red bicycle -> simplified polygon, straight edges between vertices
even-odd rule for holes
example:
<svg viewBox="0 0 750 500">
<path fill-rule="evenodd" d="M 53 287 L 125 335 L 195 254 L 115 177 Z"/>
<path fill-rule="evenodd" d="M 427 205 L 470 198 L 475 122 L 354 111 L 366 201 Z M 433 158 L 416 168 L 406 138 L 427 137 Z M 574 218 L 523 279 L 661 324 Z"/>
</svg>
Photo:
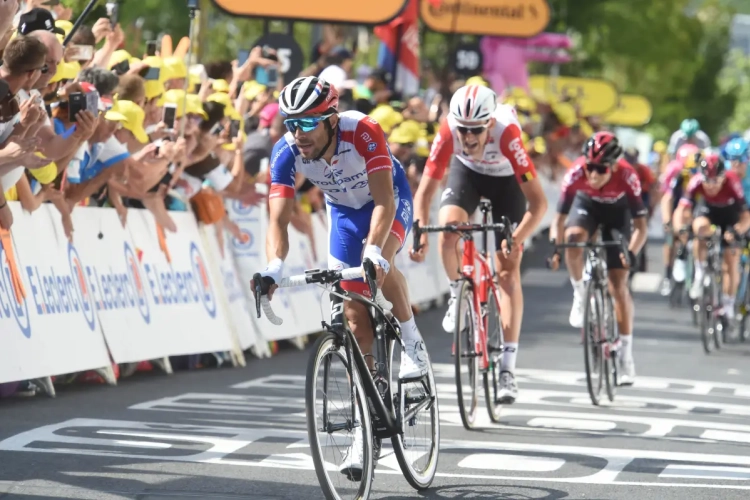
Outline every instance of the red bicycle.
<svg viewBox="0 0 750 500">
<path fill-rule="evenodd" d="M 453 352 L 459 410 L 464 427 L 470 431 L 475 426 L 479 405 L 478 386 L 479 374 L 482 374 L 486 406 L 492 422 L 499 423 L 502 401 L 497 396 L 504 339 L 500 317 L 500 295 L 497 283 L 493 256 L 488 253 L 488 232 L 493 231 L 501 234 L 510 249 L 512 245 L 512 227 L 509 220 L 503 216 L 500 223 L 488 223 L 492 205 L 489 201 L 481 200 L 482 224 L 460 224 L 441 226 L 420 226 L 418 220 L 413 223 L 414 251 L 419 251 L 421 235 L 425 233 L 450 232 L 459 234 L 463 242 L 463 251 L 460 284 L 455 307 L 455 322 Z M 482 250 L 478 253 L 472 234 L 477 232 L 482 232 Z"/>
</svg>

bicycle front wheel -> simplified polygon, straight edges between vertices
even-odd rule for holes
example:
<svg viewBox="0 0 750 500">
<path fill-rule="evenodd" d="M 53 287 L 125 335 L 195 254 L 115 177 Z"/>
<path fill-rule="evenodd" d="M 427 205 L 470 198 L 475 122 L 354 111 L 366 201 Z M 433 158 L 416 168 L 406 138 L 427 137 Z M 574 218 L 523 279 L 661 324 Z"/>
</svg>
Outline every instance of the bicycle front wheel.
<svg viewBox="0 0 750 500">
<path fill-rule="evenodd" d="M 605 293 L 604 298 L 604 315 L 606 327 L 606 343 L 602 352 L 604 358 L 603 367 L 605 378 L 607 395 L 610 402 L 613 402 L 615 397 L 617 384 L 617 352 L 614 348 L 618 340 L 619 336 L 613 300 L 609 293 Z"/>
<path fill-rule="evenodd" d="M 604 363 L 603 341 L 606 337 L 604 317 L 604 303 L 601 290 L 598 290 L 594 282 L 590 280 L 587 287 L 584 311 L 584 356 L 587 386 L 592 404 L 599 405 L 603 388 L 605 368 Z"/>
<path fill-rule="evenodd" d="M 486 404 L 490 420 L 494 423 L 500 423 L 501 409 L 503 405 L 498 402 L 499 379 L 500 375 L 502 355 L 502 348 L 504 341 L 499 305 L 491 288 L 488 291 L 488 300 L 486 310 L 486 317 L 484 318 L 487 335 L 487 344 L 489 364 L 488 370 L 483 373 L 483 382 Z"/>
<path fill-rule="evenodd" d="M 706 353 L 712 352 L 714 344 L 712 336 L 716 335 L 715 328 L 716 324 L 715 319 L 714 303 L 713 302 L 714 293 L 713 289 L 714 285 L 713 279 L 710 279 L 707 286 L 704 287 L 702 295 L 700 299 L 700 327 L 702 343 Z"/>
<path fill-rule="evenodd" d="M 312 351 L 307 373 L 305 399 L 308 436 L 315 471 L 326 500 L 363 500 L 369 498 L 374 476 L 373 437 L 369 410 L 359 374 L 355 367 L 349 370 L 349 356 L 335 334 L 329 332 L 318 339 Z"/>
<path fill-rule="evenodd" d="M 468 430 L 472 430 L 476 422 L 478 408 L 479 354 L 476 349 L 476 339 L 477 333 L 475 328 L 476 322 L 475 313 L 473 305 L 473 286 L 468 280 L 462 280 L 459 289 L 457 299 L 454 304 L 455 314 L 454 345 L 453 343 L 456 386 L 459 412 L 464 427 Z"/>
</svg>

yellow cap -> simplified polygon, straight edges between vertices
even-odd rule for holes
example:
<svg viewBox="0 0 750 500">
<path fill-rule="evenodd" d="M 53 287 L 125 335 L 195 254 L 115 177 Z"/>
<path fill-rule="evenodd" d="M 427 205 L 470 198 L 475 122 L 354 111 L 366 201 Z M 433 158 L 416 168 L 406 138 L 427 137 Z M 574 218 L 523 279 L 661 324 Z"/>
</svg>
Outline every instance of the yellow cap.
<svg viewBox="0 0 750 500">
<path fill-rule="evenodd" d="M 517 97 L 515 100 L 515 107 L 520 110 L 528 112 L 532 112 L 536 110 L 536 102 L 530 98 L 526 97 Z"/>
<path fill-rule="evenodd" d="M 52 183 L 58 175 L 57 164 L 53 162 L 41 168 L 27 170 L 40 184 L 44 185 Z"/>
<path fill-rule="evenodd" d="M 62 61 L 57 67 L 56 73 L 49 83 L 55 83 L 64 80 L 74 80 L 78 75 L 81 69 L 80 64 L 76 61 L 72 61 L 68 62 Z"/>
<path fill-rule="evenodd" d="M 162 80 L 166 81 L 174 79 L 187 78 L 188 76 L 188 70 L 186 64 L 181 58 L 175 57 L 168 57 L 163 59 L 162 72 Z"/>
<path fill-rule="evenodd" d="M 164 83 L 159 80 L 146 80 L 144 84 L 145 91 L 145 95 L 147 99 L 151 99 L 162 96 L 165 91 Z"/>
<path fill-rule="evenodd" d="M 73 23 L 69 21 L 65 20 L 56 20 L 54 25 L 58 28 L 62 29 L 65 33 L 65 35 L 69 34 L 73 27 Z"/>
<path fill-rule="evenodd" d="M 132 133 L 139 142 L 143 144 L 149 142 L 149 138 L 144 128 L 145 112 L 142 108 L 132 101 L 122 100 L 116 102 L 112 110 L 108 112 L 105 118 L 109 119 L 108 114 L 113 113 L 118 114 L 124 118 L 121 122 L 123 127 Z"/>
<path fill-rule="evenodd" d="M 165 92 L 162 98 L 159 102 L 160 107 L 166 103 L 174 104 L 177 106 L 176 113 L 176 118 L 181 118 L 185 111 L 184 105 L 185 101 L 185 92 L 181 89 L 172 89 Z M 208 115 L 203 109 L 201 100 L 199 96 L 195 94 L 188 94 L 186 99 L 187 107 L 187 114 L 196 114 L 201 116 L 205 119 L 207 119 Z"/>
<path fill-rule="evenodd" d="M 116 65 L 126 60 L 129 61 L 129 65 L 135 65 L 133 64 L 139 61 L 139 60 L 130 55 L 130 53 L 125 50 L 121 49 L 113 52 L 108 62 L 108 69 L 110 69 Z"/>
<path fill-rule="evenodd" d="M 418 156 L 422 158 L 427 158 L 430 153 L 430 142 L 424 138 L 420 138 L 416 143 L 415 151 Z"/>
<path fill-rule="evenodd" d="M 212 81 L 212 88 L 214 92 L 219 92 L 228 94 L 229 92 L 229 84 L 226 80 L 222 79 L 217 79 Z"/>
<path fill-rule="evenodd" d="M 393 128 L 404 120 L 402 114 L 395 110 L 394 108 L 387 104 L 382 104 L 375 107 L 371 112 L 369 116 L 379 123 L 381 127 L 386 134 L 390 133 Z"/>
<path fill-rule="evenodd" d="M 412 120 L 408 120 L 403 122 L 392 130 L 387 141 L 398 144 L 415 144 L 420 137 L 421 132 L 419 123 Z"/>
<path fill-rule="evenodd" d="M 532 149 L 538 153 L 538 154 L 542 155 L 546 154 L 547 150 L 546 142 L 543 137 L 535 137 L 532 142 Z"/>
<path fill-rule="evenodd" d="M 466 80 L 465 84 L 468 85 L 478 85 L 486 87 L 490 86 L 488 82 L 481 76 L 473 76 Z"/>
<path fill-rule="evenodd" d="M 521 87 L 513 87 L 509 89 L 508 95 L 514 98 L 528 98 L 529 96 L 525 90 Z"/>
<path fill-rule="evenodd" d="M 240 120 L 241 118 L 240 114 L 235 108 L 233 103 L 229 95 L 225 93 L 219 92 L 212 94 L 207 98 L 207 102 L 216 102 L 225 105 L 225 116 L 233 120 Z"/>
<path fill-rule="evenodd" d="M 260 93 L 264 92 L 267 88 L 266 86 L 258 83 L 254 80 L 245 82 L 244 87 L 243 85 L 245 98 L 249 101 L 254 100 Z"/>
<path fill-rule="evenodd" d="M 653 151 L 660 154 L 664 154 L 665 153 L 667 149 L 667 145 L 664 141 L 658 140 L 660 141 L 656 141 L 653 145 Z"/>
<path fill-rule="evenodd" d="M 566 126 L 570 126 L 574 125 L 577 121 L 577 115 L 575 110 L 571 104 L 567 103 L 557 103 L 552 105 L 552 109 L 559 120 Z"/>
</svg>

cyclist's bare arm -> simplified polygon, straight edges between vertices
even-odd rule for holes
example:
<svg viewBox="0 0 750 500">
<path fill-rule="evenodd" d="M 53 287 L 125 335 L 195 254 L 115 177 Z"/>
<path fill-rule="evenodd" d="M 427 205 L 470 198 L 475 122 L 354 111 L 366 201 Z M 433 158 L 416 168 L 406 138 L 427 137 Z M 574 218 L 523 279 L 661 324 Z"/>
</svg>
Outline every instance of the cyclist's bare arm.
<svg viewBox="0 0 750 500">
<path fill-rule="evenodd" d="M 532 235 L 537 226 L 539 225 L 547 212 L 548 202 L 539 179 L 536 178 L 532 180 L 521 184 L 521 189 L 525 196 L 528 203 L 527 211 L 515 231 L 514 239 L 521 244 Z"/>
<path fill-rule="evenodd" d="M 453 154 L 453 136 L 446 119 L 442 124 L 433 142 L 423 175 L 414 198 L 414 221 L 418 220 L 422 226 L 429 224 L 430 206 L 433 198 L 440 185 Z M 423 243 L 427 241 L 426 233 L 423 237 Z"/>
<path fill-rule="evenodd" d="M 747 233 L 750 229 L 750 212 L 746 209 L 741 212 L 739 222 L 735 226 L 735 228 L 739 234 L 743 234 Z"/>
<path fill-rule="evenodd" d="M 279 197 L 269 199 L 269 216 L 268 229 L 266 241 L 266 251 L 268 262 L 278 259 L 284 260 L 288 254 L 289 250 L 289 244 L 288 227 L 292 217 L 295 204 L 294 198 L 283 198 Z"/>
<path fill-rule="evenodd" d="M 636 254 L 642 249 L 646 242 L 648 234 L 648 230 L 647 217 L 645 216 L 633 218 L 634 230 L 630 240 L 628 249 L 633 253 Z"/>
<path fill-rule="evenodd" d="M 563 239 L 564 235 L 564 226 L 567 218 L 567 214 L 556 212 L 550 226 L 550 232 L 549 236 L 551 241 L 554 241 L 559 244 L 564 243 Z"/>
<path fill-rule="evenodd" d="M 429 224 L 430 210 L 431 203 L 440 185 L 440 180 L 431 177 L 427 175 L 423 175 L 414 197 L 414 207 L 415 211 L 414 216 L 414 221 L 419 220 L 421 225 L 425 225 Z"/>
<path fill-rule="evenodd" d="M 687 205 L 680 203 L 674 213 L 673 218 L 673 227 L 677 230 L 681 229 L 684 225 L 687 220 L 689 220 L 689 215 L 693 205 Z"/>
<path fill-rule="evenodd" d="M 672 216 L 673 194 L 671 190 L 664 193 L 660 201 L 660 205 L 663 223 L 666 224 L 672 221 Z"/>
</svg>

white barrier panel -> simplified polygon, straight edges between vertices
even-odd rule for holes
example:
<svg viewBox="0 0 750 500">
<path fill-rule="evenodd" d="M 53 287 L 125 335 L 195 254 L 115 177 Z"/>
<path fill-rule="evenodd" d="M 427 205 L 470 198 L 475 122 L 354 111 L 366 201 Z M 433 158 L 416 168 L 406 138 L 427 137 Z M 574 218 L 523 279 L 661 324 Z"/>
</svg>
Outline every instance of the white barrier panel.
<svg viewBox="0 0 750 500">
<path fill-rule="evenodd" d="M 229 245 L 231 239 L 227 232 L 214 226 L 201 226 L 199 230 L 203 233 L 210 264 L 215 264 L 229 310 L 230 318 L 230 327 L 232 328 L 242 350 L 246 350 L 258 343 L 256 332 L 256 327 L 250 316 L 249 302 L 241 285 Z"/>
<path fill-rule="evenodd" d="M 85 272 L 86 261 L 79 253 L 80 243 L 69 244 L 64 235 L 59 214 L 51 205 L 42 205 L 33 215 L 24 212 L 18 203 L 10 202 L 14 220 L 12 235 L 16 263 L 26 295 L 19 303 L 12 288 L 10 267 L 7 255 L 2 251 L 2 277 L 0 281 L 0 333 L 3 337 L 0 352 L 0 383 L 81 371 L 108 366 L 110 362 L 97 317 L 94 291 Z"/>
</svg>

